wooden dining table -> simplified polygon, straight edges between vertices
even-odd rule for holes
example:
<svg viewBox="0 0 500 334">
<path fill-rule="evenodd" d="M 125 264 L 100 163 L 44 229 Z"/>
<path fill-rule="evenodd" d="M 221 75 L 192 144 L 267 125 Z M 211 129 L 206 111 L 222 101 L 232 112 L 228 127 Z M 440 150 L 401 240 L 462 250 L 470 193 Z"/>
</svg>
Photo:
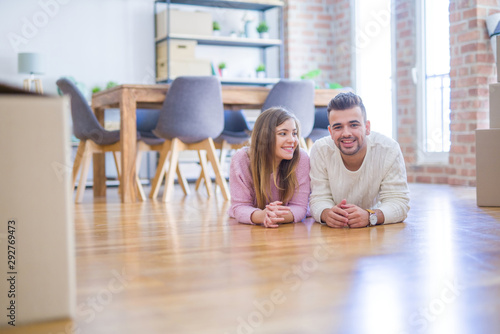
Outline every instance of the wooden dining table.
<svg viewBox="0 0 500 334">
<path fill-rule="evenodd" d="M 136 165 L 135 167 L 137 138 L 136 115 L 136 108 L 143 108 L 160 109 L 169 88 L 169 84 L 146 85 L 136 84 L 124 84 L 93 94 L 92 99 L 92 107 L 100 123 L 104 125 L 104 117 L 105 109 L 114 108 L 120 108 L 121 173 L 120 171 L 121 201 L 125 203 L 135 202 L 137 199 L 135 191 L 136 187 L 135 181 Z M 222 85 L 222 96 L 224 108 L 228 110 L 251 109 L 261 109 L 271 88 L 255 86 L 236 86 Z M 105 159 L 103 153 L 95 153 L 93 159 L 93 187 L 94 197 L 102 197 L 106 195 Z M 325 107 L 332 98 L 343 89 L 315 89 L 315 107 Z"/>
</svg>

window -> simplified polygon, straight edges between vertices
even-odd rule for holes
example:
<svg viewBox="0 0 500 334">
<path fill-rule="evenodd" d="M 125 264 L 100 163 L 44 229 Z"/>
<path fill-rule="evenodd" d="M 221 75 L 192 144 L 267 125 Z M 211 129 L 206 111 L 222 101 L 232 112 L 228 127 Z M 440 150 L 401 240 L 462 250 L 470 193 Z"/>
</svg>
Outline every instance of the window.
<svg viewBox="0 0 500 334">
<path fill-rule="evenodd" d="M 450 78 L 449 13 L 449 1 L 418 0 L 417 5 L 417 50 L 421 50 L 417 56 L 416 76 L 418 97 L 418 138 L 419 142 L 418 153 L 419 163 L 447 163 L 450 146 Z"/>
<path fill-rule="evenodd" d="M 356 78 L 355 82 L 357 94 L 362 98 L 367 111 L 368 118 L 371 122 L 371 129 L 390 137 L 395 138 L 395 132 L 393 112 L 392 75 L 392 21 L 391 0 L 355 0 L 355 27 L 354 31 L 355 51 L 355 68 Z"/>
</svg>

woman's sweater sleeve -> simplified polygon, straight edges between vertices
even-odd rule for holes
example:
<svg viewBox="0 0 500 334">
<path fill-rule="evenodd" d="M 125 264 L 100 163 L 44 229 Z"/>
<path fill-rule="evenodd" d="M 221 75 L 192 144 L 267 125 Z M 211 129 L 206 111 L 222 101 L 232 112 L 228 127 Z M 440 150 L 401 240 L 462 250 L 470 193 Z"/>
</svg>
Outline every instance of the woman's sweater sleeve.
<svg viewBox="0 0 500 334">
<path fill-rule="evenodd" d="M 250 167 L 250 160 L 246 149 L 239 149 L 234 155 L 231 160 L 229 182 L 231 197 L 231 205 L 227 213 L 232 217 L 236 218 L 241 223 L 252 224 L 251 220 L 251 216 L 254 211 L 259 210 L 256 206 L 255 199 L 255 192 L 253 186 L 253 182 Z"/>
<path fill-rule="evenodd" d="M 310 193 L 310 175 L 309 177 L 310 168 L 309 157 L 305 150 L 300 149 L 300 159 L 296 171 L 298 186 L 295 190 L 294 194 L 287 206 L 289 207 L 294 217 L 294 222 L 298 222 L 303 220 L 306 217 Z"/>
</svg>

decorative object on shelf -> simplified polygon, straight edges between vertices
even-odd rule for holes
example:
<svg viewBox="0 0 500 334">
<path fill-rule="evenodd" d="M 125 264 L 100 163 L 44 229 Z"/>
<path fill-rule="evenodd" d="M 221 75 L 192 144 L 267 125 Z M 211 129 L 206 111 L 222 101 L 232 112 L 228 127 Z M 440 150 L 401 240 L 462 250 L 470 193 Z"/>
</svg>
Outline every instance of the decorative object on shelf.
<svg viewBox="0 0 500 334">
<path fill-rule="evenodd" d="M 30 74 L 30 78 L 23 80 L 23 86 L 25 90 L 31 91 L 32 84 L 34 84 L 35 92 L 43 94 L 42 82 L 40 78 L 36 78 L 35 74 L 44 74 L 44 63 L 43 56 L 38 53 L 18 53 L 18 73 L 26 73 Z"/>
<path fill-rule="evenodd" d="M 220 76 L 223 77 L 227 76 L 226 75 L 226 63 L 224 62 L 220 62 L 222 63 L 219 63 L 218 67 Z"/>
<path fill-rule="evenodd" d="M 255 29 L 256 21 L 255 16 L 251 14 L 248 12 L 246 12 L 242 19 L 244 23 L 244 33 L 245 37 L 250 38 L 256 37 Z"/>
<path fill-rule="evenodd" d="M 233 30 L 231 31 L 229 36 L 232 38 L 236 38 L 237 36 L 237 35 L 236 31 Z"/>
<path fill-rule="evenodd" d="M 265 78 L 266 76 L 266 72 L 265 74 L 266 68 L 264 64 L 261 64 L 256 68 L 256 72 L 257 78 Z"/>
<path fill-rule="evenodd" d="M 266 22 L 265 21 L 261 21 L 257 27 L 256 29 L 260 36 L 260 38 L 267 39 L 269 38 L 269 36 L 268 32 L 269 28 Z"/>
<path fill-rule="evenodd" d="M 213 21 L 213 35 L 215 36 L 219 36 L 220 34 L 220 25 L 217 21 Z"/>
</svg>

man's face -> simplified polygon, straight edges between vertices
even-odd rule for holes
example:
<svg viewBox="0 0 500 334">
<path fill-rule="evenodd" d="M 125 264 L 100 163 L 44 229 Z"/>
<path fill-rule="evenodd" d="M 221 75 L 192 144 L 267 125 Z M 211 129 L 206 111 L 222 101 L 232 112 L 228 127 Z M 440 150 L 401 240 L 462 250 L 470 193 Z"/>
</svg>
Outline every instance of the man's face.
<svg viewBox="0 0 500 334">
<path fill-rule="evenodd" d="M 329 131 L 332 139 L 343 155 L 350 156 L 354 156 L 360 151 L 364 152 L 366 148 L 366 136 L 370 134 L 370 122 L 368 121 L 365 123 L 363 119 L 361 108 L 357 106 L 350 109 L 342 110 L 331 110 L 329 114 Z"/>
</svg>

